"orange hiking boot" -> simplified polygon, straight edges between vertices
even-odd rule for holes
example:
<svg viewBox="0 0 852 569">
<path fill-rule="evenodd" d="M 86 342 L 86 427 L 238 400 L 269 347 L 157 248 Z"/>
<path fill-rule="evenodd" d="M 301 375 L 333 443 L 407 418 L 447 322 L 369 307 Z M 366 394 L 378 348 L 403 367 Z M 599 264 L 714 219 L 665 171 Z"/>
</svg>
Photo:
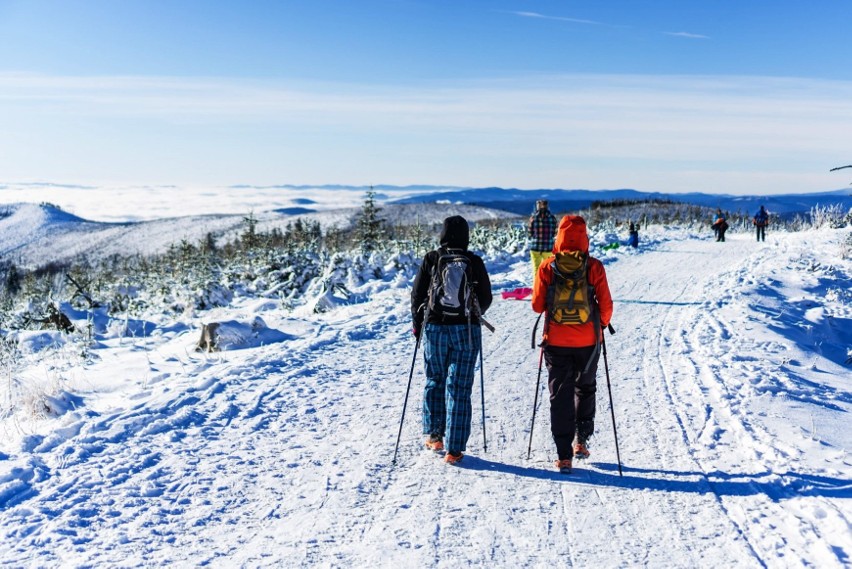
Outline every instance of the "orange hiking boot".
<svg viewBox="0 0 852 569">
<path fill-rule="evenodd" d="M 572 459 L 564 459 L 555 461 L 555 467 L 561 472 L 559 473 L 567 474 L 571 473 L 572 469 Z"/>
<path fill-rule="evenodd" d="M 436 451 L 441 451 L 445 449 L 443 444 L 442 437 L 438 435 L 431 435 L 425 440 L 425 445 L 429 450 Z"/>
<path fill-rule="evenodd" d="M 574 457 L 578 459 L 585 459 L 590 457 L 590 453 L 586 444 L 577 442 L 573 445 L 573 449 Z"/>
<path fill-rule="evenodd" d="M 464 455 L 460 452 L 456 453 L 448 452 L 445 457 L 444 460 L 446 463 L 454 465 L 460 463 Z"/>
</svg>

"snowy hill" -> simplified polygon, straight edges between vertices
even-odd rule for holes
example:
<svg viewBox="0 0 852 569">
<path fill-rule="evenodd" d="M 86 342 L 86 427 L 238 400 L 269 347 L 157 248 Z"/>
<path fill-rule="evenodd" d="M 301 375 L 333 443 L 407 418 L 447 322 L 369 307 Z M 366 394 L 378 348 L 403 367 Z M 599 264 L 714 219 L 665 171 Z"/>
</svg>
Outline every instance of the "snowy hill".
<svg viewBox="0 0 852 569">
<path fill-rule="evenodd" d="M 40 266 L 50 263 L 62 263 L 83 257 L 94 260 L 116 255 L 126 255 L 162 253 L 170 246 L 185 240 L 191 243 L 199 243 L 209 232 L 219 244 L 234 240 L 246 227 L 245 214 L 197 215 L 132 222 L 114 223 L 86 221 L 47 204 L 12 204 L 0 207 L 0 260 L 12 261 L 25 266 Z M 380 216 L 391 225 L 409 225 L 420 223 L 430 229 L 449 215 L 462 215 L 471 222 L 512 217 L 512 213 L 483 207 L 460 204 L 425 205 L 421 204 L 383 205 Z M 275 228 L 281 229 L 297 219 L 320 222 L 325 227 L 349 228 L 360 211 L 359 206 L 319 210 L 303 208 L 295 211 L 289 208 L 252 214 L 257 221 L 257 230 L 267 232 Z"/>
<path fill-rule="evenodd" d="M 33 267 L 85 257 L 93 261 L 107 256 L 158 253 L 179 242 L 197 243 L 210 235 L 220 244 L 234 240 L 246 227 L 245 216 L 252 215 L 258 222 L 258 231 L 281 229 L 298 218 L 321 223 L 325 227 L 350 228 L 370 187 L 334 185 L 318 186 L 261 186 L 243 185 L 224 188 L 130 187 L 88 187 L 63 184 L 4 184 L 0 185 L 0 213 L 0 260 Z M 764 203 L 772 214 L 784 217 L 809 213 L 813 207 L 835 205 L 846 211 L 852 209 L 852 196 L 848 190 L 799 195 L 737 196 L 699 194 L 667 194 L 629 190 L 575 190 L 553 189 L 535 190 L 378 185 L 373 187 L 382 217 L 391 225 L 436 225 L 447 215 L 460 214 L 472 222 L 528 215 L 536 199 L 547 198 L 556 213 L 588 208 L 593 202 L 612 200 L 668 200 L 748 213 Z"/>
<path fill-rule="evenodd" d="M 82 346 L 56 331 L 14 332 L 15 360 L 3 360 L 0 468 L 0 559 L 9 566 L 91 566 L 438 567 L 467 565 L 497 567 L 847 567 L 852 557 L 852 449 L 850 367 L 852 343 L 852 267 L 847 248 L 848 229 L 770 234 L 765 244 L 734 233 L 725 244 L 697 239 L 677 229 L 644 229 L 641 249 L 600 250 L 604 236 L 593 235 L 594 253 L 604 260 L 615 302 L 615 336 L 607 336 L 608 364 L 623 470 L 619 477 L 603 365 L 599 373 L 598 416 L 591 458 L 568 476 L 553 472 L 546 397 L 539 397 L 531 460 L 526 459 L 539 358 L 529 345 L 533 316 L 528 301 L 497 300 L 487 315 L 498 331 L 484 336 L 485 452 L 479 414 L 479 373 L 474 398 L 476 410 L 468 457 L 456 468 L 423 449 L 419 418 L 423 380 L 422 354 L 418 354 L 397 466 L 390 465 L 414 348 L 408 311 L 411 269 L 390 265 L 381 277 L 351 289 L 360 300 L 316 315 L 305 307 L 287 313 L 271 297 L 243 296 L 229 306 L 180 315 L 151 313 L 135 321 L 95 311 L 68 311 L 82 330 L 91 321 L 96 337 Z M 522 253 L 485 257 L 496 292 L 529 283 L 528 258 Z M 231 335 L 222 352 L 194 352 L 202 323 L 223 322 Z M 46 213 L 24 207 L 1 221 L 32 229 Z M 118 234 L 133 226 L 99 227 Z M 89 230 L 73 232 L 84 242 Z"/>
</svg>

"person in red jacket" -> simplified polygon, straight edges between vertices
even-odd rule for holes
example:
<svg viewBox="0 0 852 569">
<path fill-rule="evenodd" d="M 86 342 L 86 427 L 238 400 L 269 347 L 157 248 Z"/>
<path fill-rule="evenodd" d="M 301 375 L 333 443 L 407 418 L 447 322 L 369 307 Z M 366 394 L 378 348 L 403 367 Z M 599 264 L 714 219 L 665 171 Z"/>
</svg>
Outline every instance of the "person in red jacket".
<svg viewBox="0 0 852 569">
<path fill-rule="evenodd" d="M 532 307 L 538 314 L 548 310 L 548 290 L 554 279 L 554 265 L 562 253 L 569 253 L 581 259 L 585 256 L 588 284 L 594 289 L 589 298 L 593 307 L 591 317 L 584 323 L 571 324 L 555 322 L 546 314 L 542 347 L 547 369 L 550 400 L 551 431 L 557 450 L 556 467 L 563 472 L 570 472 L 573 458 L 585 458 L 589 456 L 587 443 L 594 430 L 596 375 L 603 331 L 609 325 L 613 310 L 613 304 L 603 264 L 598 259 L 588 256 L 589 242 L 585 220 L 581 216 L 565 215 L 560 222 L 553 250 L 555 256 L 543 261 L 534 280 Z"/>
</svg>

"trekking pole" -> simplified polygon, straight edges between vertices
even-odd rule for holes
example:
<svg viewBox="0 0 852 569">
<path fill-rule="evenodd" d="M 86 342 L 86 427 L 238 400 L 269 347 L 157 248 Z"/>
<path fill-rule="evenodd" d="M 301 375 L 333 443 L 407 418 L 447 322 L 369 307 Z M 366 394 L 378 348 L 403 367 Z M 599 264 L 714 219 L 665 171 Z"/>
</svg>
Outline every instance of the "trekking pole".
<svg viewBox="0 0 852 569">
<path fill-rule="evenodd" d="M 543 359 L 543 346 L 540 350 L 540 355 L 534 401 L 534 405 L 531 424 L 527 460 L 530 459 L 533 436 L 533 431 L 537 406 Z"/>
<path fill-rule="evenodd" d="M 481 397 L 482 419 L 482 428 L 483 436 L 484 452 L 488 453 L 487 452 L 487 446 L 485 418 L 486 418 L 485 411 L 484 381 L 483 360 L 482 348 L 480 345 L 480 365 L 481 387 Z"/>
<path fill-rule="evenodd" d="M 605 340 L 605 334 L 602 333 L 602 346 L 607 383 L 607 387 L 609 396 L 611 413 L 614 435 L 618 466 L 619 475 L 623 476 L 618 443 L 615 417 L 614 410 L 608 366 L 606 345 Z M 607 326 L 611 334 L 615 334 L 615 329 L 610 325 Z"/>
<path fill-rule="evenodd" d="M 487 446 L 486 431 L 484 384 L 483 346 L 481 337 L 480 339 L 480 366 L 481 388 L 482 427 L 483 433 L 484 452 L 487 452 Z M 490 332 L 494 333 L 496 329 L 483 317 L 477 296 L 473 296 L 473 310 L 481 325 L 487 328 Z"/>
<path fill-rule="evenodd" d="M 420 335 L 417 336 L 414 353 L 412 360 L 404 402 L 397 440 L 392 462 L 394 466 L 396 463 L 397 454 L 400 442 L 404 419 L 406 411 L 409 394 L 413 376 L 417 353 L 420 343 Z M 421 335 L 424 333 L 421 329 Z"/>
</svg>

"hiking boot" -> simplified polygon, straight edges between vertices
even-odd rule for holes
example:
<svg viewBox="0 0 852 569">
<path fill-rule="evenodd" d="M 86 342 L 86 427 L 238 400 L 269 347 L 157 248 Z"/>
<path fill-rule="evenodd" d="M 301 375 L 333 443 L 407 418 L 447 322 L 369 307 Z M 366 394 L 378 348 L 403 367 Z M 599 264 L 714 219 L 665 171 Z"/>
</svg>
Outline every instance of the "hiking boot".
<svg viewBox="0 0 852 569">
<path fill-rule="evenodd" d="M 444 450 L 444 445 L 441 436 L 433 434 L 428 437 L 425 442 L 425 446 L 430 450 L 435 451 L 440 451 Z"/>
<path fill-rule="evenodd" d="M 572 459 L 564 459 L 562 460 L 556 460 L 554 464 L 556 468 L 561 472 L 559 473 L 567 474 L 571 473 L 572 469 Z"/>
<path fill-rule="evenodd" d="M 460 463 L 463 458 L 463 453 L 459 452 L 451 452 L 453 451 L 447 453 L 444 459 L 446 463 L 454 465 Z"/>
<path fill-rule="evenodd" d="M 585 459 L 589 457 L 590 453 L 586 444 L 578 442 L 573 445 L 573 451 L 575 459 Z"/>
</svg>

